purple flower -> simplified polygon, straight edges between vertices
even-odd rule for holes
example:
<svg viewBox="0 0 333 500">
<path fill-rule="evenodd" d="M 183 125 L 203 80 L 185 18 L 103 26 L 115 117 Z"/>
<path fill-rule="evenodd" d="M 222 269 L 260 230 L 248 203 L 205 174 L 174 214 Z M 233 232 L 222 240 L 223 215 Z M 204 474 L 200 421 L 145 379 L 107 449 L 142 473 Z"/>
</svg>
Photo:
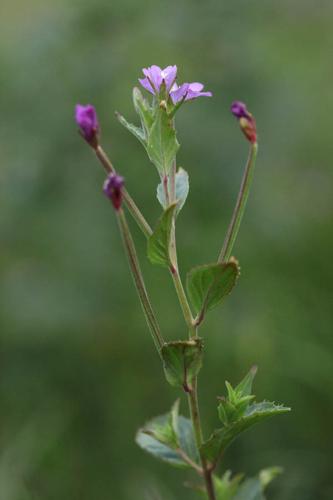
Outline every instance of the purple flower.
<svg viewBox="0 0 333 500">
<path fill-rule="evenodd" d="M 75 110 L 75 118 L 76 122 L 80 129 L 81 134 L 86 141 L 93 147 L 96 148 L 98 144 L 98 138 L 97 138 L 99 131 L 99 125 L 95 108 L 91 105 L 83 105 L 77 104 Z"/>
<path fill-rule="evenodd" d="M 177 66 L 168 66 L 162 70 L 159 66 L 153 65 L 151 67 L 142 69 L 146 78 L 138 79 L 141 85 L 152 94 L 157 95 L 159 94 L 163 83 L 166 89 L 167 94 L 169 94 L 174 105 L 182 101 L 192 100 L 202 96 L 212 96 L 212 92 L 203 92 L 204 85 L 198 82 L 186 83 L 179 86 L 175 82 L 177 75 Z"/>
<path fill-rule="evenodd" d="M 240 127 L 242 131 L 246 137 L 251 143 L 257 143 L 256 123 L 254 118 L 252 114 L 248 111 L 246 106 L 243 102 L 239 101 L 232 102 L 231 110 L 232 114 L 239 120 Z"/>
<path fill-rule="evenodd" d="M 211 97 L 213 93 L 209 92 L 203 92 L 204 85 L 198 82 L 193 82 L 191 83 L 183 83 L 180 87 L 175 83 L 172 87 L 170 94 L 173 104 L 177 104 L 178 102 L 182 100 L 186 101 L 195 99 L 202 96 Z"/>
<path fill-rule="evenodd" d="M 111 200 L 113 205 L 116 210 L 120 209 L 122 202 L 123 195 L 122 190 L 124 183 L 124 178 L 112 172 L 105 181 L 103 186 L 103 190 L 106 196 Z"/>
<path fill-rule="evenodd" d="M 153 65 L 151 67 L 145 68 L 144 67 L 143 71 L 145 78 L 139 80 L 140 84 L 148 91 L 153 94 L 159 94 L 162 84 L 164 83 L 168 94 L 172 86 L 175 81 L 177 74 L 177 66 L 168 66 L 162 70 L 159 66 Z"/>
</svg>

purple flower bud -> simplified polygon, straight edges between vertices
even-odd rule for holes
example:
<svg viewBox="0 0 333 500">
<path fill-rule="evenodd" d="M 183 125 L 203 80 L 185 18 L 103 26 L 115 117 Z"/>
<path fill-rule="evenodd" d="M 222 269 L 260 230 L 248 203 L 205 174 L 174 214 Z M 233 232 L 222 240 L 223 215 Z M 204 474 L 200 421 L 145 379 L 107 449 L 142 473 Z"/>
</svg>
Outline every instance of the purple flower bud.
<svg viewBox="0 0 333 500">
<path fill-rule="evenodd" d="M 80 132 L 83 138 L 95 149 L 96 149 L 98 145 L 98 141 L 99 125 L 95 108 L 91 105 L 83 105 L 77 104 L 75 110 L 75 118 L 76 122 L 80 129 Z"/>
<path fill-rule="evenodd" d="M 244 117 L 249 118 L 249 113 L 248 113 L 246 105 L 242 102 L 240 101 L 236 101 L 232 103 L 231 110 L 235 117 L 240 118 Z"/>
<path fill-rule="evenodd" d="M 124 183 L 124 178 L 116 174 L 112 173 L 108 177 L 105 181 L 103 186 L 103 190 L 106 196 L 111 200 L 113 205 L 116 210 L 120 209 L 122 202 L 123 195 L 122 190 Z"/>
<path fill-rule="evenodd" d="M 256 123 L 254 118 L 250 112 L 248 111 L 246 106 L 242 101 L 234 101 L 231 107 L 231 111 L 236 118 L 238 118 L 241 130 L 249 141 L 252 143 L 256 143 L 257 139 L 256 128 Z"/>
</svg>

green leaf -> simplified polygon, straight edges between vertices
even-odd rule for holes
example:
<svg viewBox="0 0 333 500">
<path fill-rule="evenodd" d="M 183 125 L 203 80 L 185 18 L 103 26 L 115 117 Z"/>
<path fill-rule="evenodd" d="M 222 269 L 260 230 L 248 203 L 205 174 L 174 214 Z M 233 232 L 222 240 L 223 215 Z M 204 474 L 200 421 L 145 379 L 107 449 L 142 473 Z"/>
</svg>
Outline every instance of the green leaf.
<svg viewBox="0 0 333 500">
<path fill-rule="evenodd" d="M 191 384 L 193 377 L 197 375 L 202 365 L 202 354 L 203 344 L 202 339 L 197 338 L 186 341 L 176 341 L 165 343 L 162 347 L 161 351 L 166 379 L 173 386 L 183 387 L 187 391 Z"/>
<path fill-rule="evenodd" d="M 239 396 L 240 397 L 247 396 L 251 395 L 253 381 L 257 372 L 257 366 L 253 366 L 248 373 L 240 383 L 236 386 L 234 390 Z"/>
<path fill-rule="evenodd" d="M 259 472 L 259 478 L 262 488 L 265 489 L 268 484 L 278 476 L 282 474 L 284 470 L 280 467 L 276 466 L 268 468 L 264 469 Z"/>
<path fill-rule="evenodd" d="M 238 474 L 231 478 L 231 471 L 226 471 L 222 477 L 220 478 L 214 475 L 213 474 L 213 479 L 216 495 L 216 500 L 233 500 L 243 476 L 242 474 Z"/>
<path fill-rule="evenodd" d="M 233 500 L 265 500 L 262 489 L 259 479 L 255 478 L 251 478 L 244 481 L 236 494 L 233 498 Z"/>
<path fill-rule="evenodd" d="M 233 500 L 265 500 L 264 491 L 267 485 L 276 477 L 282 473 L 282 469 L 279 467 L 272 467 L 270 468 L 264 469 L 259 472 L 258 477 L 248 479 L 244 481 L 238 491 Z"/>
<path fill-rule="evenodd" d="M 171 264 L 170 255 L 169 255 L 172 221 L 174 213 L 176 207 L 176 203 L 169 206 L 164 212 L 159 220 L 155 229 L 153 233 L 148 240 L 147 247 L 148 258 L 153 264 L 157 264 L 163 266 L 169 267 Z"/>
<path fill-rule="evenodd" d="M 116 112 L 116 116 L 119 122 L 130 132 L 146 147 L 146 141 L 145 132 L 140 128 L 128 122 L 127 121 L 120 113 Z"/>
<path fill-rule="evenodd" d="M 192 303 L 196 311 L 203 317 L 206 311 L 212 309 L 220 303 L 231 291 L 235 285 L 240 272 L 238 264 L 235 259 L 231 259 L 228 263 L 216 263 L 208 265 L 204 265 L 193 269 L 187 274 L 187 289 Z"/>
<path fill-rule="evenodd" d="M 208 440 L 202 445 L 202 451 L 208 460 L 214 463 L 216 462 L 222 450 L 225 450 L 234 439 L 243 432 L 254 425 L 270 417 L 289 412 L 290 408 L 275 404 L 271 402 L 266 401 L 259 403 L 254 403 L 248 406 L 242 417 L 228 425 L 225 425 L 221 428 L 216 430 Z"/>
<path fill-rule="evenodd" d="M 139 431 L 136 437 L 136 443 L 143 449 L 157 458 L 161 460 L 177 467 L 188 468 L 190 467 L 183 459 L 176 450 L 160 442 L 152 436 L 148 434 L 143 431 Z"/>
<path fill-rule="evenodd" d="M 153 123 L 154 118 L 154 114 L 152 109 L 146 100 L 139 89 L 140 88 L 134 87 L 133 92 L 133 101 L 135 109 L 139 116 L 141 121 L 142 127 L 145 132 L 145 136 L 148 137 L 149 132 Z"/>
<path fill-rule="evenodd" d="M 193 462 L 199 464 L 200 460 L 196 444 L 191 420 L 182 416 L 179 416 L 178 423 L 178 432 L 177 436 L 178 436 L 180 447 Z"/>
<path fill-rule="evenodd" d="M 219 417 L 224 425 L 228 425 L 241 417 L 250 404 L 255 398 L 252 394 L 251 396 L 252 384 L 258 368 L 254 366 L 238 385 L 234 389 L 228 381 L 225 382 L 228 394 L 226 398 L 218 398 L 220 401 L 218 408 Z"/>
<path fill-rule="evenodd" d="M 168 173 L 177 153 L 179 146 L 176 136 L 176 133 L 171 120 L 168 116 L 166 110 L 161 107 L 157 109 L 148 137 L 148 140 L 146 149 L 149 157 L 152 162 L 157 168 L 161 176 L 163 176 Z"/>
<path fill-rule="evenodd" d="M 192 424 L 190 420 L 178 414 L 179 408 L 179 401 L 175 402 L 170 413 L 155 418 L 148 422 L 143 429 L 139 430 L 136 436 L 136 443 L 143 449 L 157 458 L 177 467 L 191 468 L 190 464 L 184 460 L 184 453 L 194 462 L 199 463 L 199 457 L 196 447 Z"/>
<path fill-rule="evenodd" d="M 176 214 L 178 214 L 184 205 L 188 195 L 189 191 L 189 178 L 188 174 L 184 169 L 180 167 L 177 172 L 175 178 L 175 194 L 177 202 Z M 163 184 L 161 181 L 157 188 L 157 198 L 163 208 L 167 208 L 167 204 Z M 168 187 L 170 192 L 170 178 L 168 178 Z"/>
</svg>

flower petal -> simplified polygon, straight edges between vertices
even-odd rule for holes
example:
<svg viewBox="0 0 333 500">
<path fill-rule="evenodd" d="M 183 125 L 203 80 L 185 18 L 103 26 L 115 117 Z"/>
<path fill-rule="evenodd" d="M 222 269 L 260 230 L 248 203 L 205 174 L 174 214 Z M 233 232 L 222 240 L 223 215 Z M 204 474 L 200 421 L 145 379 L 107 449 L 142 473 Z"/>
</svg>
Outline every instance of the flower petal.
<svg viewBox="0 0 333 500">
<path fill-rule="evenodd" d="M 177 74 L 177 66 L 175 65 L 173 66 L 168 66 L 162 70 L 161 74 L 163 79 L 165 83 L 167 92 L 169 92 L 173 85 L 175 81 Z"/>
<path fill-rule="evenodd" d="M 181 87 L 176 86 L 177 88 L 174 90 L 170 92 L 170 96 L 174 104 L 176 104 L 186 96 L 189 88 L 189 84 L 187 83 L 185 83 L 180 86 Z M 174 86 L 172 87 L 173 89 L 174 87 Z"/>
<path fill-rule="evenodd" d="M 144 68 L 143 71 L 144 75 L 148 78 L 151 83 L 151 84 L 156 92 L 159 92 L 162 81 L 162 71 L 160 67 L 156 65 L 152 65 L 152 66 L 148 68 Z"/>
<path fill-rule="evenodd" d="M 149 81 L 147 77 L 143 79 L 138 79 L 138 80 L 143 87 L 150 92 L 150 93 L 155 94 L 155 92 Z"/>
<path fill-rule="evenodd" d="M 202 83 L 197 82 L 193 82 L 189 84 L 189 89 L 194 92 L 201 92 L 203 90 L 204 86 Z"/>
</svg>

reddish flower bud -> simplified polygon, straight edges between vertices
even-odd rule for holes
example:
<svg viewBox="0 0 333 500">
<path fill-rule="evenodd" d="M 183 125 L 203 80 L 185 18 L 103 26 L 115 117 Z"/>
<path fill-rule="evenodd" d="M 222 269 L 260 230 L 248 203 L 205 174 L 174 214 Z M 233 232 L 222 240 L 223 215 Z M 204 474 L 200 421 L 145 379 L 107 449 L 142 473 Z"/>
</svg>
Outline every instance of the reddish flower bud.
<svg viewBox="0 0 333 500">
<path fill-rule="evenodd" d="M 254 118 L 252 114 L 248 111 L 246 105 L 239 101 L 235 101 L 231 107 L 231 111 L 234 115 L 239 121 L 240 127 L 242 131 L 248 140 L 252 143 L 256 143 L 257 141 L 256 127 L 256 123 Z"/>
<path fill-rule="evenodd" d="M 123 195 L 122 190 L 124 183 L 124 178 L 116 174 L 112 173 L 108 177 L 105 181 L 103 186 L 103 190 L 106 196 L 111 200 L 113 205 L 116 210 L 120 209 L 122 202 Z"/>
</svg>

